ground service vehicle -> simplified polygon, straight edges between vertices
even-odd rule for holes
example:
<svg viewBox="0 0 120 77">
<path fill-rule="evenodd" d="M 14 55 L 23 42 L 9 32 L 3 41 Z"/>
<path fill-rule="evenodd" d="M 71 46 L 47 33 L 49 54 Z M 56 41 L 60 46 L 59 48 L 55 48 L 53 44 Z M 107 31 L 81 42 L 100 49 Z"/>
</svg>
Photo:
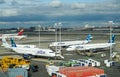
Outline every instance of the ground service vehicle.
<svg viewBox="0 0 120 77">
<path fill-rule="evenodd" d="M 104 70 L 96 68 L 97 67 L 83 67 L 79 66 L 81 67 L 77 66 L 75 67 L 59 67 L 58 71 L 57 68 L 55 72 L 54 70 L 51 74 L 52 77 L 106 77 L 106 73 L 105 75 Z"/>
</svg>

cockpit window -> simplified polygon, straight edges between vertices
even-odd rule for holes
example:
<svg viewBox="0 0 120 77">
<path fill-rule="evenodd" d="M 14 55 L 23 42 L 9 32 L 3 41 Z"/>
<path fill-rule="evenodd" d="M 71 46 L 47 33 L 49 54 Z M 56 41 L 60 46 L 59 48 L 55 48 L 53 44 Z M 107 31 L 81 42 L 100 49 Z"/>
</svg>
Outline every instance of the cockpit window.
<svg viewBox="0 0 120 77">
<path fill-rule="evenodd" d="M 55 53 L 53 52 L 48 52 L 51 53 Z"/>
<path fill-rule="evenodd" d="M 69 47 L 67 48 L 71 48 L 73 47 Z"/>
</svg>

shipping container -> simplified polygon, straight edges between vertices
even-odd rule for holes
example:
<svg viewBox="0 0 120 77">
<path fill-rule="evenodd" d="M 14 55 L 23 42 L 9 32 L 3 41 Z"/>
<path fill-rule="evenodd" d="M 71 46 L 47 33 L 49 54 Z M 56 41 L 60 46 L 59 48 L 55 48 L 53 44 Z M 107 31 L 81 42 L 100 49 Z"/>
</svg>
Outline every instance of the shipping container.
<svg viewBox="0 0 120 77">
<path fill-rule="evenodd" d="M 11 68 L 13 69 L 8 69 L 8 73 L 7 71 L 8 77 L 28 77 L 28 71 L 26 69 L 22 68 Z"/>
</svg>

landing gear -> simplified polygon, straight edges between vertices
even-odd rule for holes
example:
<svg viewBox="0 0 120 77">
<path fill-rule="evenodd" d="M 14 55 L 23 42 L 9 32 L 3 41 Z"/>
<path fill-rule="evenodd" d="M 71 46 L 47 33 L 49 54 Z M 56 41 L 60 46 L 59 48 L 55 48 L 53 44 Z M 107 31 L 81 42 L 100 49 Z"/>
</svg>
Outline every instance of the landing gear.
<svg viewBox="0 0 120 77">
<path fill-rule="evenodd" d="M 29 59 L 33 58 L 33 55 L 29 54 L 23 54 L 23 58 L 25 59 Z"/>
</svg>

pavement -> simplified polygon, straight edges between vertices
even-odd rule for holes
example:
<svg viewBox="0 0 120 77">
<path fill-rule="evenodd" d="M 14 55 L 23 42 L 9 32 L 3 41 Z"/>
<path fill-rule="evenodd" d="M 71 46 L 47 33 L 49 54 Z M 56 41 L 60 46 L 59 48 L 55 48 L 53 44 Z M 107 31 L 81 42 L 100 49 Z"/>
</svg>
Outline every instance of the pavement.
<svg viewBox="0 0 120 77">
<path fill-rule="evenodd" d="M 80 59 L 91 58 L 101 62 L 103 64 L 99 67 L 97 68 L 101 68 L 104 69 L 106 74 L 107 74 L 107 77 L 120 77 L 120 70 L 118 68 L 119 64 L 117 63 L 115 64 L 117 65 L 110 68 L 106 67 L 103 62 L 104 62 L 104 60 L 109 58 L 109 50 L 104 51 L 104 50 L 101 52 L 94 53 L 93 56 L 89 57 L 87 56 L 79 55 L 75 52 L 66 52 L 64 48 L 63 50 L 63 56 L 66 58 L 63 60 L 57 60 L 51 59 L 51 60 L 47 58 L 41 57 L 34 58 L 30 60 L 31 62 L 31 64 L 35 64 L 39 66 L 39 71 L 37 72 L 28 72 L 30 73 L 30 77 L 49 77 L 47 72 L 45 68 L 46 63 L 51 62 L 49 61 L 53 61 L 56 64 L 62 61 L 67 61 L 71 59 L 77 59 L 75 60 Z M 24 40 L 16 40 L 17 45 L 18 43 L 21 44 L 32 44 L 37 45 L 38 48 L 39 46 L 39 42 L 36 40 L 38 40 L 38 36 L 31 36 L 26 39 Z M 40 48 L 48 48 L 48 44 L 51 43 L 51 38 L 52 40 L 54 39 L 54 35 L 44 35 L 42 36 L 41 34 L 41 41 L 45 41 L 44 42 L 40 42 L 40 46 L 41 44 Z M 11 51 L 11 50 L 3 48 L 5 47 L 0 47 L 0 54 L 1 58 L 3 56 L 16 56 L 20 57 L 22 56 L 18 54 Z M 109 36 L 103 35 L 102 37 L 98 35 L 96 35 L 94 36 L 93 34 L 94 39 L 93 37 L 92 43 L 101 42 L 105 42 L 107 41 Z M 78 38 L 76 37 L 81 37 L 81 40 L 86 38 L 86 35 L 83 35 L 81 36 L 77 34 L 78 35 L 62 35 L 62 37 L 63 41 L 65 39 L 73 39 L 73 37 L 76 38 L 74 37 Z M 120 44 L 119 42 L 118 44 L 120 36 L 117 36 L 116 44 L 117 43 L 115 50 L 112 51 L 118 51 L 119 53 Z M 108 56 L 102 58 L 101 55 L 103 53 L 104 53 Z"/>
</svg>

